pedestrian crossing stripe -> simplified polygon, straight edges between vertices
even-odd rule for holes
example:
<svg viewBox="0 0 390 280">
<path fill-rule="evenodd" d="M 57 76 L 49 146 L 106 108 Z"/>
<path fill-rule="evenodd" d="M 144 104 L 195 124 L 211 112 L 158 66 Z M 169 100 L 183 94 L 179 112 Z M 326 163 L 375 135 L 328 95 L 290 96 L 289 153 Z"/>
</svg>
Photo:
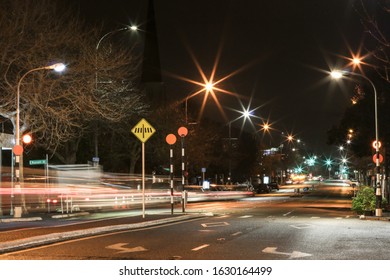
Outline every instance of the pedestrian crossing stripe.
<svg viewBox="0 0 390 280">
<path fill-rule="evenodd" d="M 141 142 L 146 142 L 156 131 L 153 126 L 148 123 L 145 119 L 141 119 L 133 128 L 131 131 Z"/>
</svg>

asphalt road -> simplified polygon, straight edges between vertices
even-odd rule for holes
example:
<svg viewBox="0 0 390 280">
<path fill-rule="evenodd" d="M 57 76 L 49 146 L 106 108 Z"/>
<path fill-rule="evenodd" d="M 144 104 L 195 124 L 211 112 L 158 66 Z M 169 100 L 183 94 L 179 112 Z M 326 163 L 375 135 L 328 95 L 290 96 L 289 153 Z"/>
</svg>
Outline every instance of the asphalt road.
<svg viewBox="0 0 390 280">
<path fill-rule="evenodd" d="M 188 213 L 205 214 L 213 212 L 213 216 L 200 216 L 196 219 L 179 221 L 173 223 L 156 225 L 145 228 L 130 229 L 93 236 L 87 236 L 0 255 L 0 259 L 14 260 L 18 259 L 29 260 L 97 260 L 101 259 L 168 260 L 176 259 L 193 260 L 211 260 L 215 259 L 236 260 L 285 260 L 289 259 L 306 260 L 389 260 L 390 248 L 387 241 L 390 223 L 385 221 L 362 220 L 350 210 L 350 199 L 344 191 L 333 188 L 330 192 L 323 189 L 306 196 L 282 195 L 278 193 L 235 201 L 223 201 L 188 204 Z M 79 229 L 93 222 L 102 225 L 112 224 L 119 219 L 96 217 L 94 221 L 87 217 L 61 221 Z M 29 232 L 22 228 L 18 229 L 14 228 L 12 233 Z"/>
</svg>

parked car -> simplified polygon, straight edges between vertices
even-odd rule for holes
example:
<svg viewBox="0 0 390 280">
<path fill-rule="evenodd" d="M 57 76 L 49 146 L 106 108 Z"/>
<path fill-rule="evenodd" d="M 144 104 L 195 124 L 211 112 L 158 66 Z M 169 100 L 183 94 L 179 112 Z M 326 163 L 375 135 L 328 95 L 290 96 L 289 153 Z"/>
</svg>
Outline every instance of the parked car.
<svg viewBox="0 0 390 280">
<path fill-rule="evenodd" d="M 258 194 L 261 193 L 267 193 L 271 192 L 271 187 L 270 189 L 269 185 L 265 184 L 257 184 L 253 186 L 254 188 L 254 192 Z"/>
<path fill-rule="evenodd" d="M 279 186 L 277 182 L 272 182 L 268 184 L 268 186 L 270 189 L 271 190 L 279 190 Z"/>
</svg>

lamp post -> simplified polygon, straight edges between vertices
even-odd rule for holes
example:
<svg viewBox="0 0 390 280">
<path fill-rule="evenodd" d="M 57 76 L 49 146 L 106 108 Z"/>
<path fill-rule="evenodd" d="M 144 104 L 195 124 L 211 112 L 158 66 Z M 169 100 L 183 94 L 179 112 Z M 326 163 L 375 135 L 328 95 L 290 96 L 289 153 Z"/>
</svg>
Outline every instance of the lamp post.
<svg viewBox="0 0 390 280">
<path fill-rule="evenodd" d="M 132 26 L 128 26 L 121 28 L 108 32 L 101 37 L 96 45 L 96 50 L 95 48 L 96 56 L 96 69 L 95 80 L 96 78 L 95 84 L 97 90 L 98 81 L 97 68 L 97 53 L 99 49 L 99 47 L 102 41 L 109 36 L 115 33 L 119 33 L 118 32 L 127 30 L 136 31 L 138 30 L 138 27 L 134 25 L 130 25 Z"/>
<path fill-rule="evenodd" d="M 375 152 L 376 174 L 376 207 L 375 216 L 382 216 L 382 210 L 381 208 L 382 198 L 380 168 L 380 155 L 379 151 L 380 147 L 379 143 L 378 122 L 378 114 L 377 97 L 377 93 L 376 88 L 374 84 L 371 79 L 364 75 L 357 73 L 353 72 L 339 71 L 332 71 L 331 76 L 336 79 L 340 79 L 345 75 L 357 76 L 362 78 L 369 82 L 373 89 L 374 95 L 374 102 L 375 110 L 374 108 L 375 128 Z"/>
<path fill-rule="evenodd" d="M 187 126 L 188 124 L 188 100 L 193 97 L 201 93 L 201 92 L 205 92 L 207 95 L 210 91 L 211 93 L 214 89 L 214 85 L 212 82 L 208 82 L 204 84 L 202 84 L 203 88 L 196 92 L 190 95 L 185 98 L 185 122 Z"/>
<path fill-rule="evenodd" d="M 95 89 L 97 93 L 98 87 L 98 68 L 97 64 L 98 58 L 98 52 L 100 45 L 105 38 L 116 33 L 123 31 L 132 30 L 130 31 L 134 32 L 138 31 L 138 27 L 134 25 L 130 25 L 132 26 L 128 26 L 118 29 L 108 32 L 101 37 L 98 42 L 95 49 L 95 62 L 96 66 L 95 73 Z M 94 138 L 95 146 L 95 153 L 93 161 L 97 163 L 99 162 L 98 153 L 98 142 L 97 138 L 98 136 L 97 125 L 96 123 L 95 140 Z"/>
<path fill-rule="evenodd" d="M 16 101 L 16 112 L 15 135 L 15 145 L 13 151 L 15 155 L 15 169 L 14 167 L 15 183 L 16 181 L 15 188 L 20 190 L 20 172 L 19 167 L 20 161 L 20 157 L 23 153 L 23 148 L 20 144 L 20 89 L 22 82 L 26 76 L 33 72 L 43 70 L 54 70 L 60 72 L 65 69 L 65 65 L 62 63 L 58 63 L 47 66 L 32 69 L 26 72 L 19 80 L 17 84 Z"/>
<path fill-rule="evenodd" d="M 252 110 L 248 109 L 243 109 L 243 111 L 239 111 L 235 110 L 236 111 L 240 113 L 241 113 L 241 115 L 235 119 L 229 122 L 228 122 L 229 136 L 228 141 L 229 139 L 228 148 L 229 158 L 229 162 L 228 179 L 230 183 L 231 177 L 231 168 L 232 170 L 231 163 L 231 144 L 232 144 L 231 140 L 233 139 L 231 136 L 231 124 L 236 121 L 240 119 L 243 119 L 243 127 L 247 119 L 249 119 L 252 117 L 254 117 L 253 113 L 257 108 Z M 237 140 L 237 138 L 233 138 L 236 140 Z"/>
<path fill-rule="evenodd" d="M 182 175 L 182 212 L 185 212 L 186 204 L 187 199 L 186 198 L 187 193 L 185 189 L 185 184 L 186 170 L 185 149 L 184 140 L 188 133 L 188 129 L 185 127 L 183 126 L 178 129 L 178 135 L 180 136 L 181 140 L 181 146 L 182 166 L 182 171 L 181 169 Z"/>
</svg>

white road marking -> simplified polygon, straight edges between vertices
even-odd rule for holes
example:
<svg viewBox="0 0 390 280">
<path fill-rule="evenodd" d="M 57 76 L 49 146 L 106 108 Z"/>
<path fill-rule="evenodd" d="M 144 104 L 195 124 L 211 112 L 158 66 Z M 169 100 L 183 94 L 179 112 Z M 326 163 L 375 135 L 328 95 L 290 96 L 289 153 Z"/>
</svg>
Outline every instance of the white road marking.
<svg viewBox="0 0 390 280">
<path fill-rule="evenodd" d="M 308 224 L 302 224 L 298 225 L 289 225 L 292 227 L 298 229 L 303 229 L 312 227 L 312 225 Z"/>
<path fill-rule="evenodd" d="M 208 227 L 214 227 L 227 226 L 230 224 L 226 222 L 217 222 L 215 223 L 207 223 L 201 224 L 202 226 L 206 228 L 206 227 L 210 228 Z"/>
<path fill-rule="evenodd" d="M 254 216 L 252 215 L 243 215 L 245 216 L 241 216 L 238 218 L 244 218 L 242 219 L 246 218 L 250 218 Z"/>
<path fill-rule="evenodd" d="M 293 212 L 294 211 L 289 211 L 291 212 L 288 212 L 284 214 L 283 215 L 283 216 L 287 216 Z"/>
<path fill-rule="evenodd" d="M 264 249 L 263 248 L 262 252 L 267 253 L 274 254 L 285 255 L 289 256 L 290 259 L 296 258 L 300 258 L 312 256 L 311 254 L 301 252 L 297 251 L 293 251 L 292 253 L 283 252 L 279 252 L 277 251 L 277 247 L 268 247 Z"/>
<path fill-rule="evenodd" d="M 192 249 L 192 251 L 197 251 L 205 248 L 211 245 L 209 244 L 205 244 L 203 245 L 202 245 Z"/>
<path fill-rule="evenodd" d="M 230 235 L 232 236 L 236 236 L 242 234 L 242 232 L 238 231 L 240 232 L 236 232 L 232 234 Z"/>
<path fill-rule="evenodd" d="M 139 246 L 132 248 L 125 248 L 124 246 L 128 245 L 130 243 L 117 243 L 104 247 L 108 249 L 118 250 L 119 252 L 116 253 L 128 253 L 137 252 L 146 251 L 148 250 L 141 246 Z"/>
</svg>

